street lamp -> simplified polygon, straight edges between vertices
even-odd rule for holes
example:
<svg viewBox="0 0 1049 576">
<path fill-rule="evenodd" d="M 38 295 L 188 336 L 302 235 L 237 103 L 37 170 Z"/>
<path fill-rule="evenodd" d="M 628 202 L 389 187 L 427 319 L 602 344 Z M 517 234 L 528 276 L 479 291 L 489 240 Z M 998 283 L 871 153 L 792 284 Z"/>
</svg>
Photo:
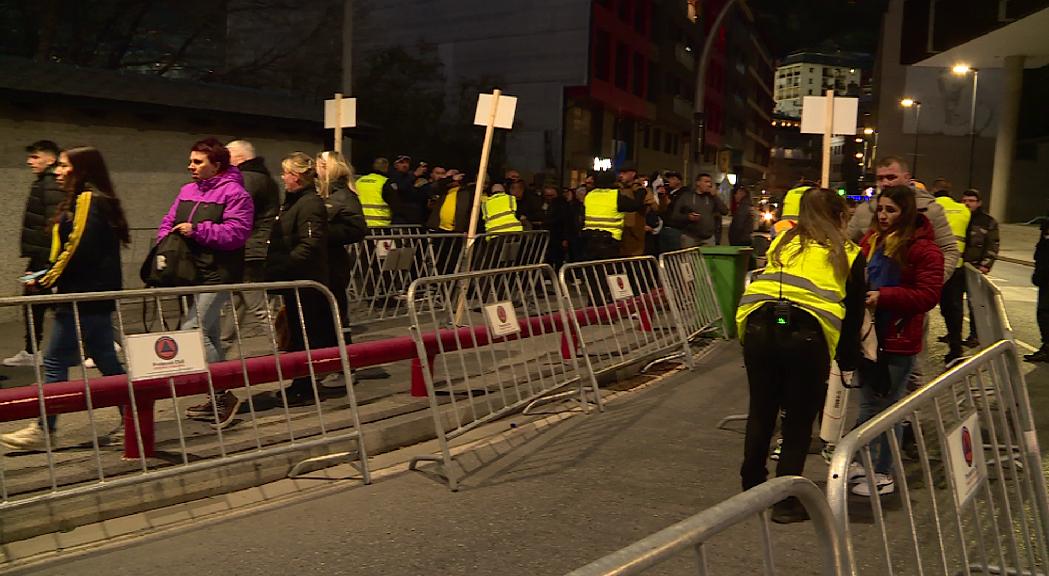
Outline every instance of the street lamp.
<svg viewBox="0 0 1049 576">
<path fill-rule="evenodd" d="M 873 168 L 876 160 L 878 143 L 878 133 L 875 128 L 871 127 L 865 127 L 863 133 L 867 136 L 872 136 L 873 134 L 874 139 L 873 144 L 871 147 L 871 153 L 869 163 L 869 168 Z M 866 148 L 866 142 L 865 145 Z"/>
<path fill-rule="evenodd" d="M 969 158 L 968 189 L 973 187 L 974 156 L 975 140 L 976 140 L 975 123 L 976 103 L 978 83 L 978 69 L 969 66 L 965 64 L 958 64 L 951 69 L 955 75 L 964 76 L 971 72 L 973 80 L 972 85 L 972 99 L 970 113 L 970 143 Z"/>
<path fill-rule="evenodd" d="M 920 117 L 921 101 L 909 97 L 901 100 L 900 105 L 905 108 L 915 108 L 915 133 L 913 151 L 912 176 L 917 177 L 918 153 L 918 142 Z"/>
</svg>

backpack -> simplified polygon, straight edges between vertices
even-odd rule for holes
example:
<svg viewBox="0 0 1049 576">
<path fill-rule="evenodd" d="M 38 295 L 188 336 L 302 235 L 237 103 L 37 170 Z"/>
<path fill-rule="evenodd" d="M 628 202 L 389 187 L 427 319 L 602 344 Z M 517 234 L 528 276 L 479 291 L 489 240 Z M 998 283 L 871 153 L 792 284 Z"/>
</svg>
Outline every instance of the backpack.
<svg viewBox="0 0 1049 576">
<path fill-rule="evenodd" d="M 198 284 L 197 277 L 197 268 L 187 239 L 173 231 L 152 247 L 147 257 L 140 268 L 140 278 L 146 286 L 155 287 L 165 287 L 190 286 Z"/>
</svg>

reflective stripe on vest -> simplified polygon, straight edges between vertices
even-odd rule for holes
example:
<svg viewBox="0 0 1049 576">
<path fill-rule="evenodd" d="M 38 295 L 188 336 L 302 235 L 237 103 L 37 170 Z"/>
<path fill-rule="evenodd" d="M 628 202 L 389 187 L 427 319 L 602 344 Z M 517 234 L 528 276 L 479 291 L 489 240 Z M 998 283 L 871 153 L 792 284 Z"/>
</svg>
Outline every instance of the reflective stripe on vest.
<svg viewBox="0 0 1049 576">
<path fill-rule="evenodd" d="M 935 197 L 935 201 L 943 207 L 948 222 L 958 246 L 959 254 L 964 254 L 966 242 L 966 234 L 971 215 L 969 210 L 964 204 L 956 202 L 952 198 L 944 196 Z M 957 267 L 960 268 L 965 265 L 963 258 L 959 257 Z"/>
<path fill-rule="evenodd" d="M 523 227 L 516 215 L 516 198 L 506 193 L 497 193 L 489 197 L 481 207 L 484 214 L 485 230 L 489 233 L 506 233 L 523 231 Z"/>
<path fill-rule="evenodd" d="M 382 197 L 382 191 L 388 178 L 380 174 L 372 173 L 361 177 L 357 180 L 355 185 L 363 210 L 367 226 L 372 227 L 389 226 L 391 222 L 391 210 Z"/>
<path fill-rule="evenodd" d="M 780 252 L 781 267 L 774 262 L 772 255 L 774 250 L 786 236 L 779 236 L 768 249 L 768 264 L 764 273 L 756 277 L 746 290 L 740 301 L 736 316 L 737 326 L 741 340 L 745 332 L 745 325 L 748 315 L 766 303 L 775 301 L 782 297 L 815 317 L 822 328 L 831 358 L 835 357 L 836 349 L 845 315 L 845 285 L 848 277 L 836 278 L 833 267 L 828 260 L 829 250 L 821 245 L 810 242 L 802 253 L 795 258 L 801 245 L 799 238 L 795 237 Z M 856 244 L 848 241 L 845 246 L 848 265 L 850 270 L 860 250 Z"/>
<path fill-rule="evenodd" d="M 625 213 L 618 211 L 618 201 L 619 191 L 612 189 L 603 189 L 597 188 L 586 194 L 584 201 L 584 229 L 603 231 L 608 232 L 617 240 L 621 240 Z"/>
</svg>

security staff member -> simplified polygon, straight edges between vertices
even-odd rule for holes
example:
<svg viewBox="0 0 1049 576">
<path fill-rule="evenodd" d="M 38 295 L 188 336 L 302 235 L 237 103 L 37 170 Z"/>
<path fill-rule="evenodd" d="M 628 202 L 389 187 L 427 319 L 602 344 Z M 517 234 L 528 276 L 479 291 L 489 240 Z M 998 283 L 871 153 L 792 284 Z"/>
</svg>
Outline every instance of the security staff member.
<svg viewBox="0 0 1049 576">
<path fill-rule="evenodd" d="M 388 178 L 383 174 L 384 168 L 380 163 L 386 163 L 385 159 L 379 158 L 373 166 L 373 172 L 361 177 L 356 181 L 355 185 L 363 210 L 366 222 L 368 227 L 379 227 L 390 226 L 392 221 L 392 214 L 388 203 L 392 193 L 392 188 Z"/>
<path fill-rule="evenodd" d="M 941 293 L 940 308 L 947 330 L 948 354 L 943 358 L 946 365 L 962 356 L 962 328 L 964 313 L 963 307 L 965 286 L 964 259 L 959 258 L 955 269 L 944 285 Z M 954 200 L 950 195 L 949 191 L 941 189 L 934 192 L 935 202 L 943 207 L 947 220 L 958 246 L 959 253 L 965 253 L 966 235 L 971 213 L 965 205 Z"/>
<path fill-rule="evenodd" d="M 523 226 L 516 216 L 517 208 L 516 198 L 506 193 L 504 184 L 496 183 L 492 185 L 490 194 L 482 206 L 485 229 L 488 234 L 497 234 L 523 231 Z"/>
<path fill-rule="evenodd" d="M 620 254 L 620 244 L 622 240 L 625 213 L 641 211 L 643 204 L 645 188 L 634 188 L 630 182 L 622 183 L 617 187 L 614 176 L 610 171 L 599 172 L 594 176 L 595 188 L 588 192 L 584 200 L 584 223 L 581 235 L 585 242 L 586 250 L 584 260 L 600 260 L 617 258 Z M 633 165 L 625 164 L 620 169 L 621 175 L 636 171 Z"/>
<path fill-rule="evenodd" d="M 859 335 L 865 300 L 865 260 L 856 244 L 846 239 L 847 209 L 844 199 L 829 190 L 814 188 L 803 193 L 797 225 L 777 237 L 769 249 L 766 270 L 747 287 L 735 316 L 743 347 L 750 397 L 741 479 L 744 491 L 767 480 L 766 460 L 778 413 L 785 410 L 782 426 L 783 443 L 776 475 L 802 475 L 814 420 L 824 402 L 832 357 L 843 371 L 853 371 L 859 351 Z M 784 523 L 807 519 L 798 501 L 790 500 L 778 504 L 773 511 L 773 521 Z"/>
<path fill-rule="evenodd" d="M 784 232 L 794 227 L 798 219 L 800 208 L 800 201 L 803 193 L 813 187 L 806 184 L 803 184 L 788 191 L 784 196 L 783 203 L 780 211 L 780 215 L 772 229 L 772 235 L 775 236 Z"/>
</svg>

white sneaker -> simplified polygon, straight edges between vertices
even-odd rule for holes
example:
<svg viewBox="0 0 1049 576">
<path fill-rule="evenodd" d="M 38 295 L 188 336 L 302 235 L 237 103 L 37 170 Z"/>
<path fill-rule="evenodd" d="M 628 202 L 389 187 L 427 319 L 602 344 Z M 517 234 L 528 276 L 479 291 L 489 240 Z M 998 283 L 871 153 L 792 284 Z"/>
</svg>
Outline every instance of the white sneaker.
<svg viewBox="0 0 1049 576">
<path fill-rule="evenodd" d="M 10 367 L 30 367 L 35 365 L 40 359 L 41 355 L 39 352 L 35 355 L 25 350 L 22 350 L 11 357 L 2 360 L 2 365 Z"/>
<path fill-rule="evenodd" d="M 854 461 L 849 464 L 846 475 L 848 483 L 862 482 L 866 482 L 866 469 L 858 462 Z"/>
<path fill-rule="evenodd" d="M 330 374 L 321 380 L 320 384 L 324 388 L 336 389 L 345 388 L 345 380 L 344 376 L 341 372 Z M 351 374 L 351 384 L 355 383 L 355 380 Z"/>
<path fill-rule="evenodd" d="M 12 450 L 30 450 L 41 451 L 46 450 L 46 444 L 44 431 L 38 422 L 34 422 L 24 428 L 14 432 L 0 435 L 0 444 Z M 57 441 L 57 433 L 51 430 L 51 448 L 54 449 Z"/>
<path fill-rule="evenodd" d="M 776 444 L 769 457 L 772 461 L 779 461 L 782 450 L 783 439 L 779 437 L 776 441 Z"/>
<path fill-rule="evenodd" d="M 874 479 L 878 495 L 885 495 L 895 493 L 895 485 L 893 477 L 889 475 L 879 473 L 875 473 Z M 870 496 L 870 490 L 869 483 L 865 480 L 852 488 L 852 493 L 861 496 Z"/>
<path fill-rule="evenodd" d="M 94 360 L 90 357 L 85 359 L 83 365 L 85 368 L 92 369 L 96 368 L 96 364 Z M 114 350 L 117 354 L 121 353 L 122 349 L 121 345 L 114 341 Z"/>
</svg>

